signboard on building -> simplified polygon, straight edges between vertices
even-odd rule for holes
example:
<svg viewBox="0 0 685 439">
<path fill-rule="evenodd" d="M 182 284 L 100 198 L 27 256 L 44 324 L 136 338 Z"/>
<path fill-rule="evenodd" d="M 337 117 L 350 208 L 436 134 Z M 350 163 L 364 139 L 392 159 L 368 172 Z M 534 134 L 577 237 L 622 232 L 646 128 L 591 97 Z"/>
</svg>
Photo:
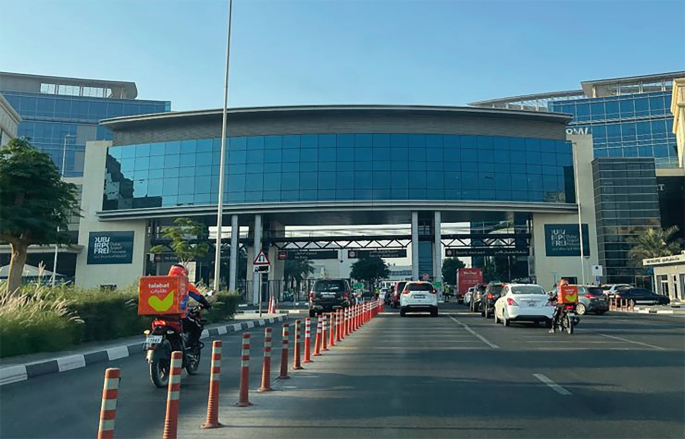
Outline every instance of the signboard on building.
<svg viewBox="0 0 685 439">
<path fill-rule="evenodd" d="M 546 256 L 580 256 L 580 236 L 578 224 L 545 224 L 544 228 L 545 234 L 545 240 Z M 590 256 L 589 234 L 588 225 L 583 223 L 583 244 L 584 256 Z"/>
<path fill-rule="evenodd" d="M 643 266 L 652 266 L 657 265 L 668 264 L 685 263 L 685 252 L 681 254 L 656 258 L 646 259 L 642 261 Z"/>
<path fill-rule="evenodd" d="M 482 247 L 460 248 L 445 248 L 445 257 L 472 256 L 528 256 L 530 251 L 526 248 L 500 247 L 495 246 L 491 247 Z"/>
<path fill-rule="evenodd" d="M 279 251 L 278 256 L 278 260 L 325 260 L 338 259 L 338 250 L 328 250 L 306 249 L 289 249 L 285 250 Z"/>
<path fill-rule="evenodd" d="M 386 258 L 403 258 L 407 256 L 407 249 L 375 249 L 373 250 L 355 249 L 353 250 L 348 250 L 348 259 L 366 259 L 371 257 Z"/>
<path fill-rule="evenodd" d="M 89 237 L 87 264 L 132 264 L 133 254 L 134 231 L 118 231 L 116 232 L 90 232 Z"/>
</svg>

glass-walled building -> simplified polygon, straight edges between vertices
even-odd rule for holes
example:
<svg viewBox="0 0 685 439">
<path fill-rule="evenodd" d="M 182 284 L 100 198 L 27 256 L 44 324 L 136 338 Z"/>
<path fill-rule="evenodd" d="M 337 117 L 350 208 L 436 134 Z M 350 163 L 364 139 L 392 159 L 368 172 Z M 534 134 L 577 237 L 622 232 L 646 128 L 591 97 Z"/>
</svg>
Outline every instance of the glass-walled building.
<svg viewBox="0 0 685 439">
<path fill-rule="evenodd" d="M 111 140 L 111 134 L 98 124 L 100 120 L 113 117 L 166 112 L 170 111 L 170 102 L 166 101 L 140 100 L 136 99 L 137 91 L 135 84 L 130 82 L 110 81 L 42 76 L 0 72 L 0 92 L 21 116 L 22 120 L 18 129 L 18 136 L 30 138 L 33 145 L 50 155 L 60 169 L 64 160 L 65 167 L 64 174 L 67 178 L 83 176 L 85 143 L 90 140 Z M 66 150 L 66 157 L 62 157 Z"/>
</svg>

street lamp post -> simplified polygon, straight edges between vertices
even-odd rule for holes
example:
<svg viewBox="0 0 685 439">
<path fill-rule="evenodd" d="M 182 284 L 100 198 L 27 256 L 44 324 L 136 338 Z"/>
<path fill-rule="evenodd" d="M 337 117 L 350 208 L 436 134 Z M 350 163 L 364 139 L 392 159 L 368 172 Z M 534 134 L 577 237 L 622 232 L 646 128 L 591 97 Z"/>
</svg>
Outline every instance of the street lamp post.
<svg viewBox="0 0 685 439">
<path fill-rule="evenodd" d="M 580 241 L 579 245 L 580 249 L 580 260 L 582 284 L 586 285 L 585 272 L 584 236 L 582 226 L 582 214 L 581 209 L 579 173 L 578 160 L 578 145 L 576 141 L 572 141 L 572 149 L 574 161 L 574 181 L 576 196 L 577 211 L 579 230 L 579 237 Z"/>
<path fill-rule="evenodd" d="M 62 161 L 61 165 L 60 176 L 62 180 L 64 177 L 66 162 L 67 139 L 75 137 L 74 135 L 68 134 L 64 136 Z M 52 287 L 56 287 L 56 279 L 59 245 L 56 242 L 54 252 L 53 267 L 51 279 L 51 283 Z M 59 225 L 56 230 L 59 232 Z"/>
<path fill-rule="evenodd" d="M 224 175 L 226 148 L 227 122 L 228 90 L 229 77 L 231 32 L 232 10 L 232 0 L 229 1 L 227 40 L 225 68 L 224 93 L 224 101 L 222 111 L 222 124 L 221 149 L 217 213 L 217 220 L 215 250 L 214 288 L 218 291 L 220 287 L 221 253 L 222 231 L 223 209 Z M 231 248 L 232 253 L 238 249 Z M 237 233 L 234 229 L 231 233 Z"/>
</svg>

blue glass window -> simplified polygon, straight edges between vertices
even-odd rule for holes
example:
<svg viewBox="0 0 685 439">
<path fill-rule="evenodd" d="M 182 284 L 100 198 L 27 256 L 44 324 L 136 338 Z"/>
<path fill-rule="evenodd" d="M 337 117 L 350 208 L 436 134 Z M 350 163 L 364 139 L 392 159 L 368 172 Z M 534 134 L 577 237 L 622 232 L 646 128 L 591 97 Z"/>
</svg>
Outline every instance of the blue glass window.
<svg viewBox="0 0 685 439">
<path fill-rule="evenodd" d="M 386 134 L 374 134 L 373 136 L 373 140 L 372 140 L 374 149 L 375 148 L 389 148 L 390 146 L 390 135 Z"/>
<path fill-rule="evenodd" d="M 281 149 L 282 145 L 282 137 L 278 136 L 266 136 L 264 139 L 265 149 L 270 150 L 277 150 Z"/>
<path fill-rule="evenodd" d="M 318 135 L 318 147 L 321 148 L 336 148 L 336 135 L 332 134 L 326 134 L 324 135 Z"/>
<path fill-rule="evenodd" d="M 301 148 L 317 148 L 318 144 L 318 140 L 317 135 L 302 135 L 300 144 Z"/>
<path fill-rule="evenodd" d="M 265 155 L 264 156 L 264 162 L 267 163 L 281 163 L 282 161 L 282 150 L 278 149 L 276 149 L 270 150 L 268 149 L 264 151 Z"/>
<path fill-rule="evenodd" d="M 355 136 L 355 144 L 356 148 L 371 148 L 373 144 L 372 137 L 372 135 L 368 134 L 358 134 L 356 135 Z"/>
<path fill-rule="evenodd" d="M 371 147 L 366 147 L 364 148 L 359 147 L 355 148 L 355 160 L 358 161 L 371 161 L 372 159 L 372 151 Z"/>
<path fill-rule="evenodd" d="M 340 148 L 354 148 L 355 144 L 354 139 L 354 135 L 352 134 L 342 134 L 337 136 L 337 147 Z"/>
<path fill-rule="evenodd" d="M 234 137 L 229 139 L 230 143 L 229 149 L 233 152 L 234 151 L 243 151 L 247 149 L 247 138 L 245 137 Z"/>
<path fill-rule="evenodd" d="M 283 149 L 282 154 L 282 161 L 285 162 L 299 162 L 300 160 L 300 149 Z M 285 148 L 285 143 L 284 146 Z"/>
<path fill-rule="evenodd" d="M 317 149 L 303 149 L 302 148 L 300 157 L 302 162 L 316 162 L 318 158 L 318 154 L 319 150 Z"/>
</svg>

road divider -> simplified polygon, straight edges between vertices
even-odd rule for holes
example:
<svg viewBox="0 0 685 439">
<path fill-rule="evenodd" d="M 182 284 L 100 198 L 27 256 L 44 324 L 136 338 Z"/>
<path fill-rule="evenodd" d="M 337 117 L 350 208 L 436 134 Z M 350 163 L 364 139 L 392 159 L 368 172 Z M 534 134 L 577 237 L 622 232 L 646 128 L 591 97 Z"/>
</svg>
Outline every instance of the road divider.
<svg viewBox="0 0 685 439">
<path fill-rule="evenodd" d="M 321 354 L 322 340 L 322 319 L 319 317 L 317 317 L 317 329 L 315 341 L 314 356 L 320 356 Z"/>
<path fill-rule="evenodd" d="M 300 332 L 301 330 L 301 323 L 300 319 L 295 321 L 294 342 L 294 349 L 293 366 L 293 370 L 298 370 L 305 369 L 301 365 L 301 350 L 300 352 L 301 336 Z"/>
<path fill-rule="evenodd" d="M 207 415 L 205 423 L 200 427 L 203 429 L 209 429 L 222 427 L 222 425 L 219 421 L 218 416 L 219 402 L 221 367 L 222 343 L 219 339 L 212 342 L 212 352 L 210 372 L 210 377 L 209 392 L 207 408 Z"/>
<path fill-rule="evenodd" d="M 305 330 L 304 353 L 304 358 L 303 363 L 308 363 L 312 362 L 311 357 L 311 320 L 308 316 L 305 320 Z"/>
<path fill-rule="evenodd" d="M 239 389 L 239 399 L 236 406 L 241 407 L 247 407 L 252 405 L 249 401 L 249 370 L 250 356 L 251 334 L 246 333 L 242 335 L 241 354 L 240 386 Z"/>
<path fill-rule="evenodd" d="M 114 428 L 119 385 L 120 381 L 120 369 L 116 368 L 108 368 L 105 372 L 99 423 L 97 439 L 110 439 L 114 437 Z"/>
</svg>

